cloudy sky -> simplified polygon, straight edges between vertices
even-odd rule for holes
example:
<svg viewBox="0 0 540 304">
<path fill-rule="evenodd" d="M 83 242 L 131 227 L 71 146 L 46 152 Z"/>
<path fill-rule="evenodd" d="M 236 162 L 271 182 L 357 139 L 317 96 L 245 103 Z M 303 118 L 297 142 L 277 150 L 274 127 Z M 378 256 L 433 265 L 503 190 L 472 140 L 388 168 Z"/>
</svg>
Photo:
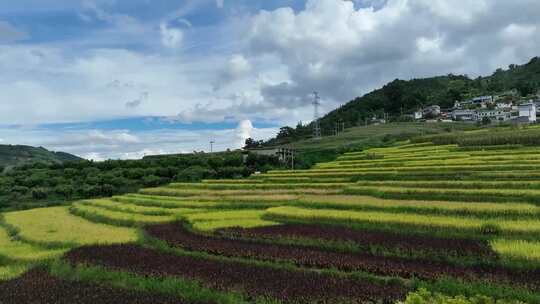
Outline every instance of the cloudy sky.
<svg viewBox="0 0 540 304">
<path fill-rule="evenodd" d="M 311 120 L 310 92 L 320 91 L 325 112 L 396 78 L 405 79 L 451 73 L 474 76 L 489 74 L 497 68 L 524 62 L 540 54 L 540 1 L 535 0 L 260 0 L 19 0 L 2 2 L 0 9 L 0 143 L 33 145 L 69 152 L 91 159 L 122 158 L 137 158 L 147 154 L 185 152 L 209 149 L 209 142 L 214 139 L 216 150 L 239 147 L 246 137 L 266 138 L 274 134 L 280 125 Z"/>
</svg>

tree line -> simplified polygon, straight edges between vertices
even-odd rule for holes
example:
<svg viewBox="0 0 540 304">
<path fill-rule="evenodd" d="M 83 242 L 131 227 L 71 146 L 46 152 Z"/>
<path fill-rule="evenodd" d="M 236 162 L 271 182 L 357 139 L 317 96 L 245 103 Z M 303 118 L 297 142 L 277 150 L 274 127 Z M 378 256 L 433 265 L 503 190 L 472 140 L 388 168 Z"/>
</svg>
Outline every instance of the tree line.
<svg viewBox="0 0 540 304">
<path fill-rule="evenodd" d="M 39 163 L 33 163 L 10 169 L 0 175 L 0 209 L 18 209 L 44 205 L 59 204 L 67 201 L 112 196 L 136 191 L 141 188 L 158 186 L 173 182 L 195 182 L 205 179 L 225 179 L 246 177 L 257 171 L 264 172 L 271 169 L 280 168 L 281 164 L 277 157 L 251 154 L 244 154 L 240 152 L 224 152 L 210 154 L 202 153 L 166 156 L 147 157 L 141 160 L 110 160 L 101 162 L 87 161 L 69 162 L 53 164 Z"/>
</svg>

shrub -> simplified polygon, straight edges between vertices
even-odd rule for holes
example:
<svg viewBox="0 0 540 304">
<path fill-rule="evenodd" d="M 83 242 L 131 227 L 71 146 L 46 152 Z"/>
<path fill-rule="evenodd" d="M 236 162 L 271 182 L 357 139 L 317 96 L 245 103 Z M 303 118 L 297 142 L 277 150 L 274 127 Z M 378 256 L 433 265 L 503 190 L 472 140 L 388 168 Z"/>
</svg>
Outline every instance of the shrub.
<svg viewBox="0 0 540 304">
<path fill-rule="evenodd" d="M 401 304 L 517 304 L 524 303 L 516 300 L 496 300 L 490 297 L 479 295 L 472 297 L 468 298 L 464 296 L 458 296 L 452 297 L 448 296 L 438 293 L 432 293 L 425 289 L 421 289 L 416 292 L 409 294 L 404 302 L 401 302 Z"/>
</svg>

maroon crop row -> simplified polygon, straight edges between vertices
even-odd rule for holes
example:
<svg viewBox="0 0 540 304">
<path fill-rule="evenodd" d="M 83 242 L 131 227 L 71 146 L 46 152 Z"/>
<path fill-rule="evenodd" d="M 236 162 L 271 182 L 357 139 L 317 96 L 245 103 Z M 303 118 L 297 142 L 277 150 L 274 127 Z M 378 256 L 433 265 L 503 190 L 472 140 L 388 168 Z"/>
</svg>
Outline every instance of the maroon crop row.
<svg viewBox="0 0 540 304">
<path fill-rule="evenodd" d="M 41 270 L 32 270 L 21 277 L 6 282 L 0 283 L 0 304 L 19 304 L 23 303 L 50 304 L 116 304 L 120 303 L 143 304 L 182 304 L 183 302 L 176 298 L 165 296 L 112 288 L 100 285 L 78 282 L 66 281 L 53 277 L 46 272 Z"/>
<path fill-rule="evenodd" d="M 279 225 L 246 229 L 240 228 L 231 228 L 218 231 L 219 234 L 245 238 L 262 238 L 273 239 L 282 237 L 295 238 L 305 238 L 323 240 L 351 242 L 361 247 L 374 246 L 400 250 L 406 252 L 424 251 L 441 253 L 445 255 L 450 255 L 459 257 L 464 256 L 470 256 L 490 258 L 496 257 L 496 253 L 491 248 L 485 241 L 450 238 L 440 238 L 427 236 L 413 235 L 407 235 L 396 233 L 373 231 L 357 230 L 344 227 L 334 226 L 307 225 L 299 224 L 287 224 L 285 225 Z"/>
<path fill-rule="evenodd" d="M 112 245 L 104 246 L 83 247 L 73 250 L 66 254 L 65 260 L 73 264 L 84 264 L 97 265 L 115 270 L 127 271 L 143 275 L 162 277 L 167 276 L 188 278 L 201 282 L 207 287 L 225 291 L 241 291 L 253 297 L 260 296 L 276 298 L 286 302 L 301 303 L 342 303 L 345 298 L 354 303 L 373 301 L 391 303 L 404 298 L 406 291 L 401 285 L 391 284 L 386 285 L 340 276 L 305 270 L 293 270 L 229 261 L 214 260 L 182 255 L 175 255 L 133 245 Z"/>
<path fill-rule="evenodd" d="M 240 240 L 227 239 L 219 237 L 196 234 L 185 229 L 181 223 L 150 226 L 146 228 L 146 232 L 152 237 L 165 241 L 171 246 L 181 247 L 191 251 L 201 251 L 221 256 L 249 258 L 272 261 L 289 261 L 301 266 L 319 268 L 335 268 L 345 271 L 362 271 L 380 275 L 407 278 L 414 277 L 431 280 L 435 280 L 444 277 L 453 277 L 468 280 L 482 280 L 515 284 L 537 289 L 540 282 L 540 270 L 532 271 L 517 271 L 501 267 L 459 266 L 450 264 L 419 259 L 409 259 L 394 257 L 377 256 L 369 254 L 361 254 L 333 252 L 311 247 L 262 243 Z"/>
</svg>

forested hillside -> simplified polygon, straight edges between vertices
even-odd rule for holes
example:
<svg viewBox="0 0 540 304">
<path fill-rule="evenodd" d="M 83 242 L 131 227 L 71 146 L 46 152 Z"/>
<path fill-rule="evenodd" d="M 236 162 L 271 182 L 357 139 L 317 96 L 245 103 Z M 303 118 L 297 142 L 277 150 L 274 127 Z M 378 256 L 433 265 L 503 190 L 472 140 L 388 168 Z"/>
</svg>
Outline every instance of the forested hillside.
<svg viewBox="0 0 540 304">
<path fill-rule="evenodd" d="M 61 163 L 69 161 L 80 161 L 83 159 L 74 155 L 62 152 L 53 152 L 41 147 L 38 148 L 29 146 L 15 145 L 0 145 L 0 173 L 3 168 L 16 166 L 33 162 L 50 163 Z"/>
<path fill-rule="evenodd" d="M 13 168 L 0 175 L 0 209 L 21 209 L 60 204 L 72 200 L 89 198 L 104 197 L 131 192 L 135 192 L 142 187 L 153 187 L 173 182 L 199 181 L 206 178 L 233 178 L 246 177 L 256 171 L 266 171 L 270 169 L 279 168 L 280 164 L 276 157 L 250 155 L 246 157 L 240 152 L 224 152 L 209 154 L 202 153 L 179 155 L 148 157 L 141 160 L 110 160 L 102 162 L 85 161 L 73 162 L 41 162 L 28 164 Z"/>
<path fill-rule="evenodd" d="M 333 135 L 336 127 L 336 123 L 340 123 L 340 127 L 351 128 L 349 127 L 364 125 L 366 121 L 375 116 L 382 118 L 385 114 L 392 120 L 400 120 L 404 114 L 411 113 L 421 107 L 436 104 L 444 108 L 452 107 L 455 101 L 466 100 L 477 96 L 498 94 L 510 90 L 516 90 L 522 96 L 534 95 L 540 88 L 540 58 L 536 57 L 524 65 L 511 65 L 506 69 L 499 69 L 490 76 L 472 79 L 465 75 L 449 75 L 422 79 L 402 80 L 396 79 L 383 87 L 350 101 L 341 107 L 332 111 L 324 116 L 320 121 L 323 135 Z M 294 128 L 286 127 L 274 138 L 266 142 L 266 145 L 276 145 L 293 142 L 311 137 L 312 131 L 312 126 L 299 124 Z"/>
</svg>

